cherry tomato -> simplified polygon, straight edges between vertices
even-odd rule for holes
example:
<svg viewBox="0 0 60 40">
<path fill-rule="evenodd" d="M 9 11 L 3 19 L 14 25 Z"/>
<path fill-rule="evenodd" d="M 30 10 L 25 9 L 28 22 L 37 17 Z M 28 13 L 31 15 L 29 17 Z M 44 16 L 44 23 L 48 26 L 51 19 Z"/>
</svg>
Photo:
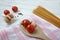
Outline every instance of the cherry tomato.
<svg viewBox="0 0 60 40">
<path fill-rule="evenodd" d="M 30 21 L 27 19 L 24 19 L 21 24 L 25 27 L 28 27 L 26 26 L 30 24 Z"/>
<path fill-rule="evenodd" d="M 17 6 L 13 6 L 12 8 L 13 12 L 17 12 L 18 11 L 18 7 Z"/>
<path fill-rule="evenodd" d="M 4 14 L 6 15 L 10 14 L 10 11 L 8 10 L 4 10 Z"/>
<path fill-rule="evenodd" d="M 35 30 L 35 26 L 31 24 L 29 24 L 26 28 L 29 33 L 33 33 Z"/>
</svg>

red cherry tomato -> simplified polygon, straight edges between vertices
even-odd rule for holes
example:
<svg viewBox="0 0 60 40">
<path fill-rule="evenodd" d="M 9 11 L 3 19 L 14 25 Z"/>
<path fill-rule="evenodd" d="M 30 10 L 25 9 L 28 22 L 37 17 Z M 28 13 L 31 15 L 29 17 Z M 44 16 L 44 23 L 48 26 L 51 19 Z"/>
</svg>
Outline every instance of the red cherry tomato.
<svg viewBox="0 0 60 40">
<path fill-rule="evenodd" d="M 27 19 L 25 19 L 22 21 L 22 25 L 25 27 L 28 27 L 26 26 L 30 24 L 30 21 Z"/>
<path fill-rule="evenodd" d="M 8 10 L 4 10 L 4 14 L 6 15 L 10 14 L 10 11 Z"/>
<path fill-rule="evenodd" d="M 17 12 L 18 11 L 18 7 L 17 6 L 13 6 L 12 8 L 13 12 Z"/>
<path fill-rule="evenodd" d="M 35 30 L 35 26 L 31 24 L 29 24 L 26 28 L 29 33 L 33 33 Z"/>
</svg>

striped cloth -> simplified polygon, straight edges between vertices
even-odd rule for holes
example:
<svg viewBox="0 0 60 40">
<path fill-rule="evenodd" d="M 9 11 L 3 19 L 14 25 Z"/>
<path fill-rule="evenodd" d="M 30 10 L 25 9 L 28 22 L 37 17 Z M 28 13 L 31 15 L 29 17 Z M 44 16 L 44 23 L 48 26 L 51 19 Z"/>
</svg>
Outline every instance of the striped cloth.
<svg viewBox="0 0 60 40">
<path fill-rule="evenodd" d="M 37 26 L 38 24 L 39 26 L 44 32 L 51 40 L 60 40 L 60 29 L 56 28 L 55 26 L 44 20 L 40 18 L 35 15 L 31 15 L 30 17 L 31 17 L 33 22 L 36 22 Z M 40 39 L 29 37 L 24 34 L 23 33 L 20 29 L 20 27 L 19 26 L 15 26 L 14 24 L 14 26 L 7 29 L 0 30 L 0 40 L 42 40 Z"/>
</svg>

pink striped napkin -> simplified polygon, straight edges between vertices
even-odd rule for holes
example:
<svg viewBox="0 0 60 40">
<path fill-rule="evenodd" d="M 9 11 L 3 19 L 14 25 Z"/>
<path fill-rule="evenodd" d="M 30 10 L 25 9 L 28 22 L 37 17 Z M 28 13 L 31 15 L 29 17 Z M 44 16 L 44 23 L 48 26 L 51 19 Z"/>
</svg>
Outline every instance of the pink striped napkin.
<svg viewBox="0 0 60 40">
<path fill-rule="evenodd" d="M 37 16 L 33 14 L 32 16 L 31 14 L 31 18 L 34 20 L 31 21 L 33 21 L 37 24 L 38 24 L 40 28 L 44 31 L 47 36 L 48 34 L 48 37 L 52 40 L 60 40 L 60 29 L 48 22 L 41 18 L 40 18 Z"/>
<path fill-rule="evenodd" d="M 20 29 L 20 27 L 19 26 L 15 26 L 14 24 L 14 26 L 7 29 L 6 28 L 2 30 L 0 30 L 0 40 L 42 40 L 40 39 L 29 37 L 24 34 L 23 33 Z M 44 32 L 51 40 L 60 40 L 60 29 L 56 28 L 55 26 L 44 20 L 40 18 L 35 15 L 32 15 L 30 16 L 33 22 L 36 22 L 37 26 L 38 24 L 39 26 Z"/>
</svg>

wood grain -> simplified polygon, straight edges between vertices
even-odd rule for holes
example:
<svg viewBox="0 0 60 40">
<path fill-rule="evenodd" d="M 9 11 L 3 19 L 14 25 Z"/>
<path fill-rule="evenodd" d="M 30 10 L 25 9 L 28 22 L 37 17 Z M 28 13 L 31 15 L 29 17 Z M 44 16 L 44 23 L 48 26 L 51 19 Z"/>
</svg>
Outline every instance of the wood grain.
<svg viewBox="0 0 60 40">
<path fill-rule="evenodd" d="M 33 14 L 35 14 L 40 17 L 51 23 L 59 28 L 60 28 L 60 19 L 50 12 L 44 8 L 40 6 L 38 6 L 34 11 L 33 9 Z"/>
</svg>

